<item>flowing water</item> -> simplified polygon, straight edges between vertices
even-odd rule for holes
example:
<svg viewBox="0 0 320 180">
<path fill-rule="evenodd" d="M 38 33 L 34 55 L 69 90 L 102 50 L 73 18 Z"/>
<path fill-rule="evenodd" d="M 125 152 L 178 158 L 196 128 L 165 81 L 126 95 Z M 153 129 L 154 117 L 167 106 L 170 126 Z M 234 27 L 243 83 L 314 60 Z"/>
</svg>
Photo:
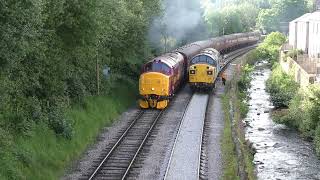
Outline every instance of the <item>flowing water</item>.
<svg viewBox="0 0 320 180">
<path fill-rule="evenodd" d="M 253 79 L 249 91 L 250 100 L 249 101 L 249 112 L 245 121 L 247 125 L 246 130 L 246 139 L 248 139 L 256 150 L 256 154 L 254 156 L 254 162 L 256 165 L 256 170 L 258 179 L 274 179 L 279 180 L 286 179 L 299 179 L 303 180 L 316 179 L 320 179 L 320 161 L 315 154 L 312 142 L 305 141 L 302 137 L 300 137 L 298 132 L 284 125 L 277 124 L 272 121 L 270 113 L 273 107 L 265 90 L 265 83 L 272 71 L 266 66 L 266 62 L 262 62 L 256 65 L 256 69 L 252 75 Z"/>
</svg>

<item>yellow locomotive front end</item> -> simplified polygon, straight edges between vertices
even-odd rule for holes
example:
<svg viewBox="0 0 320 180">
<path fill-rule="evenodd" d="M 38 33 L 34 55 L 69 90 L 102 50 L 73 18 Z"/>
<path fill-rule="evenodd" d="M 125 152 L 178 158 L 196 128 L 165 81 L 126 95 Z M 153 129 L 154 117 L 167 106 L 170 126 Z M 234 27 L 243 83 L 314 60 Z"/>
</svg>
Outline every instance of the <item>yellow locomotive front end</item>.
<svg viewBox="0 0 320 180">
<path fill-rule="evenodd" d="M 141 108 L 152 108 L 163 109 L 167 107 L 168 105 L 170 93 L 170 76 L 161 73 L 155 72 L 146 72 L 148 73 L 141 74 L 139 82 L 139 90 L 141 97 L 139 104 Z"/>
<path fill-rule="evenodd" d="M 212 48 L 208 48 L 203 50 L 199 54 L 192 58 L 190 62 L 188 70 L 189 78 L 189 84 L 190 88 L 194 91 L 208 91 L 212 90 L 215 86 L 216 77 L 219 72 L 219 63 L 220 55 L 218 51 Z"/>
<path fill-rule="evenodd" d="M 213 87 L 214 89 L 214 83 L 216 78 L 217 70 L 215 67 L 208 64 L 203 64 L 199 63 L 201 64 L 195 64 L 190 66 L 189 69 L 189 84 L 192 90 L 211 90 Z"/>
</svg>

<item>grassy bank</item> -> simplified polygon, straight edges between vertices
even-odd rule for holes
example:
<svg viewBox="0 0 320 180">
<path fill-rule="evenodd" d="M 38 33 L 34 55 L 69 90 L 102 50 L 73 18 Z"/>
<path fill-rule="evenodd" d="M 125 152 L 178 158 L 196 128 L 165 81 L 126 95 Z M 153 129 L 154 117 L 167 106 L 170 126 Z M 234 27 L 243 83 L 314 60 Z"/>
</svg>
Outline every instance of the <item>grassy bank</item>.
<svg viewBox="0 0 320 180">
<path fill-rule="evenodd" d="M 253 50 L 241 59 L 243 65 L 240 72 L 236 71 L 232 79 L 228 82 L 226 87 L 227 91 L 223 99 L 223 104 L 225 116 L 225 123 L 223 140 L 222 142 L 224 166 L 224 174 L 223 179 L 239 179 L 241 176 L 251 180 L 256 179 L 254 171 L 253 156 L 249 148 L 246 143 L 244 133 L 244 129 L 243 125 L 242 120 L 246 115 L 248 111 L 247 98 L 246 90 L 248 89 L 251 80 L 250 75 L 253 69 L 252 66 L 257 58 L 257 51 Z M 231 119 L 230 110 L 232 110 L 233 119 Z"/>
<path fill-rule="evenodd" d="M 94 142 L 102 127 L 110 125 L 119 115 L 122 112 L 135 102 L 136 96 L 135 85 L 131 84 L 133 87 L 127 87 L 129 83 L 122 82 L 118 82 L 113 88 L 111 95 L 100 97 L 90 97 L 86 99 L 83 105 L 75 105 L 72 109 L 68 110 L 67 117 L 73 120 L 73 136 L 70 140 L 59 136 L 45 124 L 40 124 L 34 125 L 32 133 L 27 136 L 21 137 L 12 137 L 5 144 L 6 150 L 1 154 L 0 179 L 59 179 L 63 174 L 66 167 L 70 166 L 71 162 L 80 156 L 90 144 Z"/>
<path fill-rule="evenodd" d="M 238 168 L 237 157 L 235 150 L 235 144 L 233 143 L 232 134 L 231 121 L 232 121 L 230 117 L 230 109 L 229 102 L 230 98 L 229 97 L 225 95 L 222 102 L 224 111 L 225 123 L 224 127 L 222 143 L 223 161 L 224 172 L 223 173 L 223 179 L 227 179 L 225 180 L 232 179 L 239 179 L 237 172 Z"/>
</svg>

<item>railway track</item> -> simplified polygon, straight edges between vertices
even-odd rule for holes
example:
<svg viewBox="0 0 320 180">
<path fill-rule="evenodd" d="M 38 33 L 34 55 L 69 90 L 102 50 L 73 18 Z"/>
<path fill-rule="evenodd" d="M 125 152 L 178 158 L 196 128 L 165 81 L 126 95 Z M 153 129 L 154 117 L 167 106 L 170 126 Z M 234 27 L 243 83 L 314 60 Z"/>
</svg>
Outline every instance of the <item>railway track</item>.
<svg viewBox="0 0 320 180">
<path fill-rule="evenodd" d="M 203 94 L 195 93 L 192 98 L 186 114 L 179 128 L 178 132 L 168 165 L 166 174 L 164 178 L 169 180 L 174 179 L 208 179 L 208 160 L 207 156 L 208 148 L 207 142 L 211 132 L 210 132 L 212 123 L 209 119 L 208 114 L 213 108 L 213 102 L 211 102 L 212 96 L 215 96 L 215 94 Z M 252 47 L 247 47 L 228 54 L 225 60 L 225 65 L 223 71 L 234 60 L 238 57 L 246 53 L 256 46 L 250 46 Z"/>
<path fill-rule="evenodd" d="M 204 124 L 202 135 L 201 150 L 201 154 L 199 155 L 200 159 L 199 172 L 198 170 L 199 178 L 200 180 L 204 180 L 208 179 L 208 145 L 207 145 L 210 134 L 210 130 L 213 126 L 212 122 L 208 117 L 210 112 L 208 111 L 214 106 L 212 98 L 213 94 L 210 94 L 209 97 L 208 103 L 207 103 L 205 116 L 203 126 Z M 228 54 L 226 58 L 225 59 L 225 66 L 221 69 L 226 70 L 227 66 L 231 63 L 237 58 L 245 54 L 251 50 L 257 47 L 257 45 L 253 45 L 245 48 L 240 49 Z"/>
<path fill-rule="evenodd" d="M 234 51 L 226 55 L 225 56 L 224 63 L 223 61 L 224 65 L 223 67 L 222 67 L 220 72 L 219 73 L 220 76 L 220 73 L 224 71 L 232 61 L 238 57 L 242 56 L 243 55 L 253 49 L 257 47 L 259 45 L 253 45 L 251 46 L 250 46 L 240 49 Z"/>
<path fill-rule="evenodd" d="M 95 168 L 91 170 L 92 174 L 83 176 L 81 179 L 127 179 L 130 172 L 134 163 L 138 159 L 138 155 L 142 149 L 158 121 L 162 115 L 164 111 L 156 110 L 144 110 L 140 111 L 136 117 L 124 131 L 120 137 L 116 141 L 112 147 L 106 150 L 107 155 L 103 156 L 98 160 L 96 162 Z M 206 132 L 207 122 L 205 119 L 204 124 L 202 131 L 202 145 L 199 147 L 201 151 L 199 157 L 200 161 L 198 171 L 199 179 L 206 179 L 207 166 L 206 159 L 206 154 L 205 143 L 207 134 Z M 255 47 L 248 47 L 228 54 L 225 62 L 226 66 L 231 63 L 233 59 L 244 54 Z"/>
<path fill-rule="evenodd" d="M 97 179 L 125 179 L 130 171 L 131 167 L 135 161 L 138 154 L 144 145 L 148 137 L 164 111 L 156 110 L 143 110 L 138 115 L 124 132 L 118 140 L 109 151 L 107 155 L 102 159 L 89 177 L 83 178 L 88 180 Z"/>
</svg>

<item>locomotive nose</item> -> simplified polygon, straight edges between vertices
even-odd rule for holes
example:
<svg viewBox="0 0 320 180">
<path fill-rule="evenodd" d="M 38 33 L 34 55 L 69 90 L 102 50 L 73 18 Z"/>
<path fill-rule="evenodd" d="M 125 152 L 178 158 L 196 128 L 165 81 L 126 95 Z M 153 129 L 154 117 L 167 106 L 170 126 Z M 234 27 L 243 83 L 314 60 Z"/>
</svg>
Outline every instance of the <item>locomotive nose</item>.
<svg viewBox="0 0 320 180">
<path fill-rule="evenodd" d="M 146 96 L 144 95 L 151 95 L 168 96 L 169 94 L 169 76 L 167 76 L 163 74 L 155 72 L 147 72 L 149 73 L 145 73 L 140 76 L 139 85 L 139 87 L 140 95 Z"/>
</svg>

